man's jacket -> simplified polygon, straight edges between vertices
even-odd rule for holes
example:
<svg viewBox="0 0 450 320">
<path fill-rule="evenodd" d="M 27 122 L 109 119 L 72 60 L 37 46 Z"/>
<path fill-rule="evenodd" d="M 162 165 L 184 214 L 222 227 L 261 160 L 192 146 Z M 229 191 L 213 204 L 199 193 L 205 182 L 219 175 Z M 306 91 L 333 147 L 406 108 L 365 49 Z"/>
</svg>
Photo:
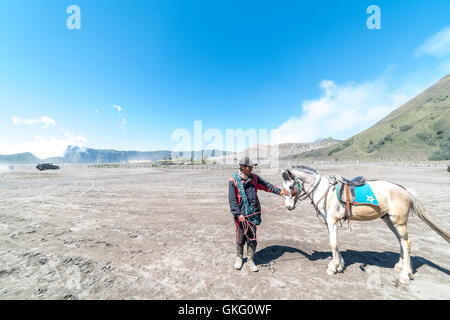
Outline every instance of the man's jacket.
<svg viewBox="0 0 450 320">
<path fill-rule="evenodd" d="M 249 205 L 253 208 L 254 212 L 261 212 L 261 207 L 260 202 L 257 195 L 257 190 L 261 190 L 279 195 L 280 195 L 281 189 L 280 189 L 266 181 L 257 175 L 252 173 L 251 173 L 247 180 L 241 179 L 245 191 L 248 199 Z M 231 212 L 236 220 L 238 216 L 245 213 L 244 201 L 241 201 L 241 197 L 238 190 L 233 177 L 230 177 L 229 182 L 229 203 Z M 261 221 L 260 213 L 254 216 L 260 221 Z"/>
</svg>

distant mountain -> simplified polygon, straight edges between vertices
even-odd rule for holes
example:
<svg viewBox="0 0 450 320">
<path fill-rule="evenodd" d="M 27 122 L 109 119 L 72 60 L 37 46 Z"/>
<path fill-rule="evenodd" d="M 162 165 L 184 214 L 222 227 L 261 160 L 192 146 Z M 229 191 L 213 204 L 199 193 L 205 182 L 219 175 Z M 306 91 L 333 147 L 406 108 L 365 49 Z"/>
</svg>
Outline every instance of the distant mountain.
<svg viewBox="0 0 450 320">
<path fill-rule="evenodd" d="M 69 146 L 66 150 L 63 160 L 66 163 L 124 163 L 131 160 L 149 160 L 154 161 L 163 159 L 169 157 L 171 153 L 170 151 L 153 151 L 149 152 L 109 150 L 86 148 L 82 148 L 75 146 Z"/>
<path fill-rule="evenodd" d="M 174 154 L 170 151 L 165 150 L 159 151 L 148 151 L 144 152 L 136 151 L 124 151 L 83 148 L 73 146 L 69 146 L 66 151 L 63 161 L 67 163 L 125 163 L 129 161 L 149 160 L 153 162 L 159 160 L 165 160 L 170 159 Z M 182 153 L 183 152 L 176 152 L 174 157 L 188 157 L 184 160 L 197 159 L 202 159 L 204 156 L 208 158 L 215 155 L 216 153 L 221 152 L 228 154 L 228 152 L 216 150 L 204 150 L 200 151 L 194 151 Z"/>
<path fill-rule="evenodd" d="M 0 155 L 0 163 L 27 163 L 25 164 L 33 163 L 37 163 L 41 160 L 35 156 L 31 153 L 27 152 L 28 153 L 24 153 L 9 155 Z"/>
<path fill-rule="evenodd" d="M 450 160 L 450 74 L 437 83 L 397 109 L 373 126 L 358 134 L 336 145 L 300 154 L 287 156 L 287 159 L 301 159 L 368 160 L 396 160 L 400 161 L 407 160 L 411 161 L 434 160 Z"/>
<path fill-rule="evenodd" d="M 212 158 L 218 162 L 225 161 L 227 163 L 234 162 L 234 160 L 239 161 L 241 157 L 247 156 L 262 164 L 270 161 L 273 157 L 277 157 L 276 148 L 278 148 L 279 159 L 286 158 L 290 156 L 298 155 L 306 152 L 323 148 L 336 145 L 342 141 L 331 138 L 326 139 L 321 139 L 314 142 L 306 143 L 287 143 L 271 145 L 262 145 L 258 144 L 248 148 L 238 153 L 226 155 L 225 156 Z"/>
<path fill-rule="evenodd" d="M 153 162 L 160 160 L 172 159 L 172 152 L 167 150 L 159 151 L 149 151 L 145 152 L 135 151 L 125 151 L 109 150 L 86 148 L 81 148 L 77 146 L 68 146 L 63 157 L 53 157 L 44 159 L 40 159 L 29 153 L 0 156 L 0 163 L 28 164 L 44 162 L 57 163 L 125 163 L 129 161 L 149 160 Z M 224 154 L 229 154 L 229 152 L 214 150 L 204 150 L 200 151 L 193 151 L 185 153 L 184 156 L 190 156 L 185 160 L 196 159 L 202 159 L 204 156 L 208 158 L 213 157 L 220 152 Z M 182 158 L 183 154 L 182 152 L 177 152 L 174 156 Z"/>
</svg>

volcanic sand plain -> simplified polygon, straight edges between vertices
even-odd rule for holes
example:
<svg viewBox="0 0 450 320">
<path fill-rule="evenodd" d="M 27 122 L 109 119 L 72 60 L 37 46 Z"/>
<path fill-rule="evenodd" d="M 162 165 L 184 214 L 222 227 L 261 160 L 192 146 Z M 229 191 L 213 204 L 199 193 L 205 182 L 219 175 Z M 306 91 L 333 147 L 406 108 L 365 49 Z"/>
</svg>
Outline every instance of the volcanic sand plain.
<svg viewBox="0 0 450 320">
<path fill-rule="evenodd" d="M 344 272 L 331 276 L 325 273 L 331 257 L 327 228 L 318 219 L 309 201 L 301 202 L 291 213 L 283 206 L 263 213 L 261 225 L 258 232 L 258 246 L 255 259 L 260 271 L 256 273 L 249 272 L 247 264 L 239 271 L 233 268 L 235 256 L 235 229 L 228 203 L 228 179 L 234 170 L 139 168 L 93 168 L 70 166 L 57 171 L 10 170 L 0 172 L 0 299 L 450 299 L 450 245 L 415 215 L 409 215 L 408 228 L 412 244 L 411 260 L 415 279 L 407 286 L 398 283 L 398 274 L 393 268 L 399 257 L 399 245 L 394 235 L 381 219 L 368 222 L 352 222 L 338 227 L 339 248 L 346 265 Z M 347 165 L 338 163 L 317 165 L 317 169 L 324 175 L 342 175 L 349 178 L 362 174 L 369 179 L 383 179 L 413 188 L 429 213 L 445 230 L 450 231 L 450 174 L 442 167 L 415 167 L 371 164 Z M 259 191 L 259 196 L 264 210 L 284 202 L 280 196 Z M 280 173 L 261 173 L 261 177 L 278 186 L 282 185 Z"/>
</svg>

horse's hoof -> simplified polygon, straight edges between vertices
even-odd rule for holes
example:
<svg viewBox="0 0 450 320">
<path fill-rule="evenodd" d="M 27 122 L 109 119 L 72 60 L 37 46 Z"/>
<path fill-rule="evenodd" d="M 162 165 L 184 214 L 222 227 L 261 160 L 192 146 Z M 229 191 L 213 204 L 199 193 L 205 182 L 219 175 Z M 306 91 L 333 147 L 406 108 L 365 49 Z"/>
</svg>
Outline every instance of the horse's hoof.
<svg viewBox="0 0 450 320">
<path fill-rule="evenodd" d="M 343 265 L 339 265 L 337 268 L 337 272 L 342 273 L 344 271 L 345 267 Z"/>
<path fill-rule="evenodd" d="M 414 277 L 412 273 L 408 273 L 410 274 L 408 275 L 411 280 L 414 280 Z"/>
<path fill-rule="evenodd" d="M 399 279 L 400 283 L 405 284 L 403 285 L 408 285 L 410 284 L 410 280 L 409 276 L 407 276 L 401 275 Z"/>
<path fill-rule="evenodd" d="M 328 264 L 327 268 L 327 272 L 329 275 L 333 275 L 337 273 L 337 264 L 334 263 L 334 261 L 330 261 Z"/>
<path fill-rule="evenodd" d="M 328 275 L 333 275 L 337 273 L 337 270 L 334 268 L 332 268 L 328 267 L 326 272 L 327 272 Z"/>
<path fill-rule="evenodd" d="M 400 272 L 403 270 L 403 263 L 400 263 L 400 262 L 396 264 L 394 268 L 395 271 Z"/>
</svg>

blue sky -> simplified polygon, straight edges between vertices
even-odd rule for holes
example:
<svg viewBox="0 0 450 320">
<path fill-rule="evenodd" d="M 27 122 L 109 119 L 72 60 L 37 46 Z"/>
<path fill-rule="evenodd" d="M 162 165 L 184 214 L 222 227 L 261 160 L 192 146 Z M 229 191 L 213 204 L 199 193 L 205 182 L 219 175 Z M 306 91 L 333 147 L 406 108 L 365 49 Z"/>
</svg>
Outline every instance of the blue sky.
<svg viewBox="0 0 450 320">
<path fill-rule="evenodd" d="M 330 136 L 345 139 L 375 123 L 397 107 L 450 72 L 450 1 L 204 1 L 90 1 L 21 0 L 0 2 L 0 154 L 30 151 L 41 157 L 61 154 L 67 144 L 78 144 L 85 147 L 127 150 L 171 150 L 176 144 L 170 137 L 175 129 L 183 128 L 193 133 L 194 121 L 202 121 L 203 130 L 217 129 L 225 135 L 226 129 L 257 129 L 277 130 L 276 142 L 306 142 Z M 67 6 L 78 5 L 81 11 L 81 30 L 69 30 L 66 26 Z M 381 30 L 367 29 L 367 6 L 377 4 L 381 11 Z"/>
</svg>

